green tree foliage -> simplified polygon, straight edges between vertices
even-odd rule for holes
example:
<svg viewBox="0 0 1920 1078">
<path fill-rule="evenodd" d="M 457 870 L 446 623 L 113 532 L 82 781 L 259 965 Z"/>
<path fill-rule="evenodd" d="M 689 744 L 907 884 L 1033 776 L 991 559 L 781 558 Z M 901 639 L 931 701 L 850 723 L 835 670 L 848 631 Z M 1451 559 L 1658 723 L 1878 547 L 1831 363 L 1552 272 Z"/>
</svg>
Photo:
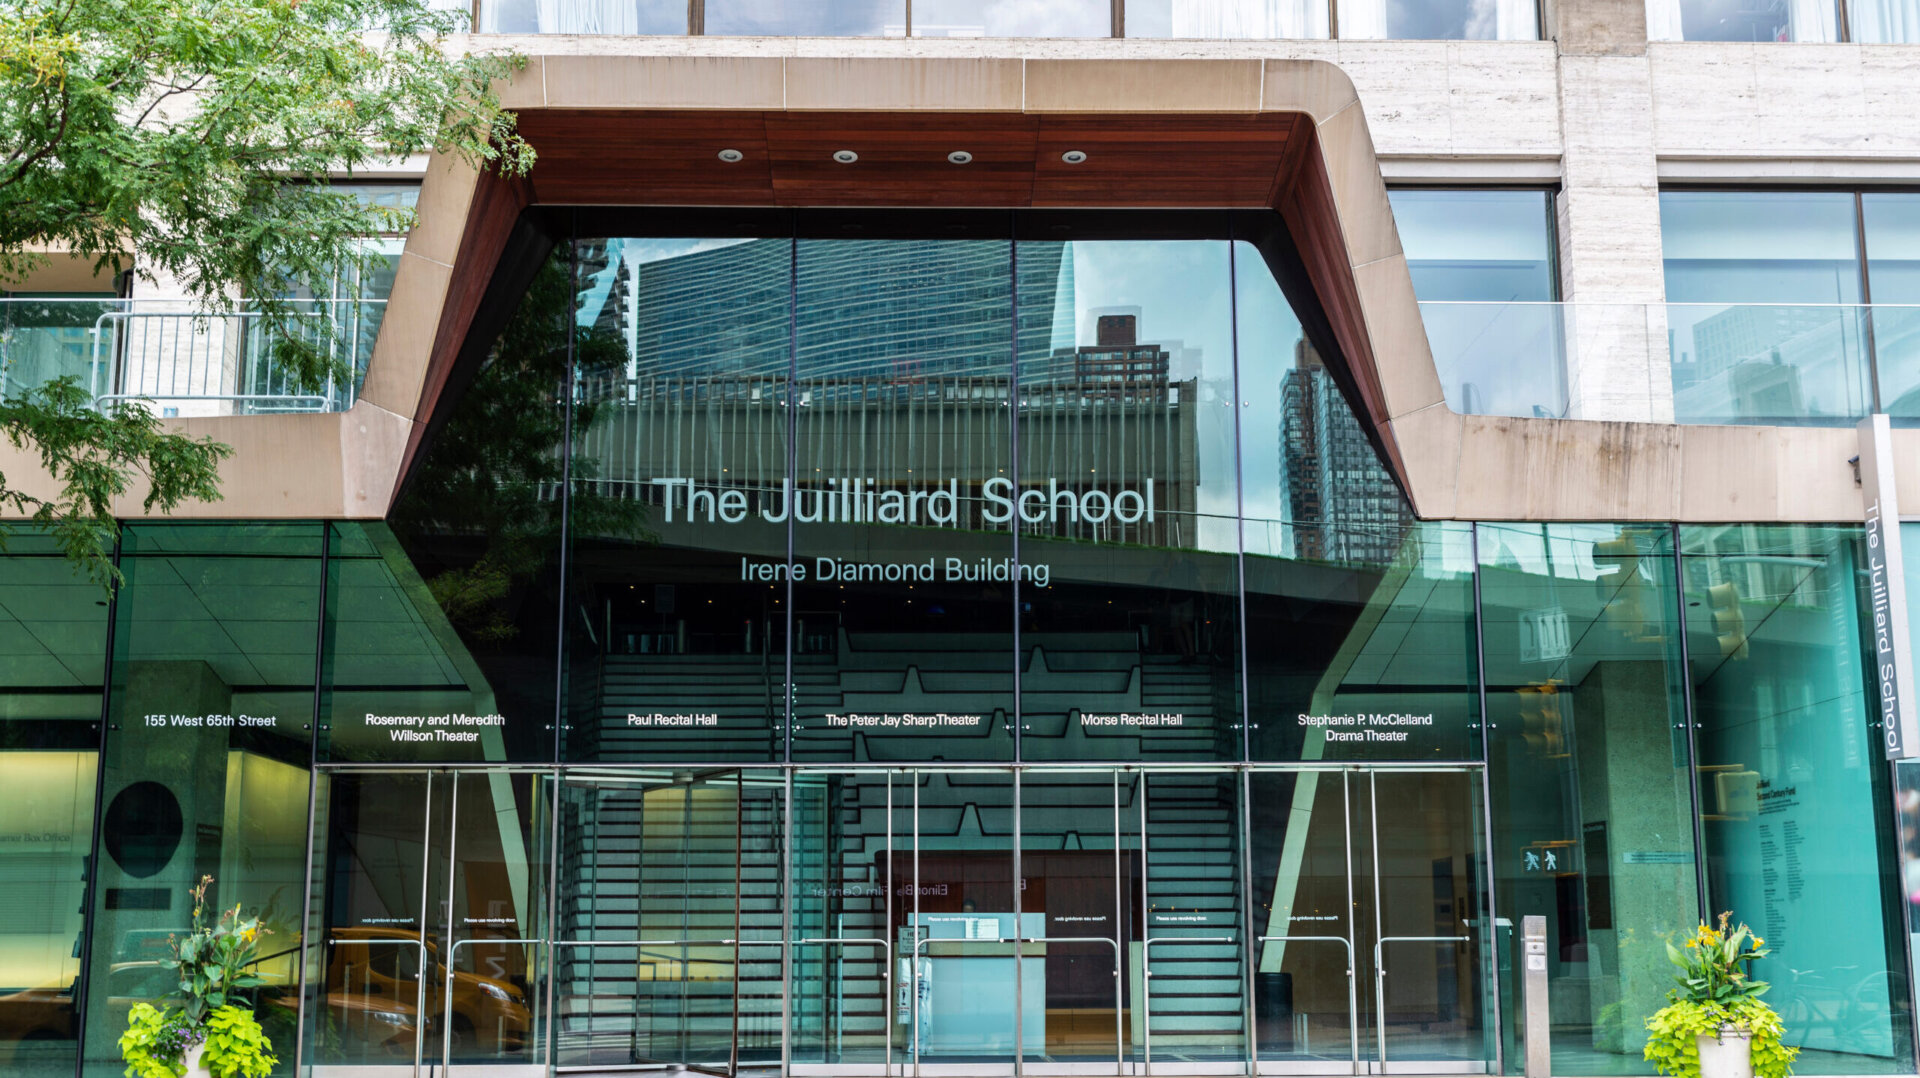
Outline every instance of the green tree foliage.
<svg viewBox="0 0 1920 1078">
<path fill-rule="evenodd" d="M 121 578 L 110 554 L 117 527 L 112 511 L 112 499 L 127 492 L 136 476 L 146 481 L 145 510 L 169 509 L 183 501 L 218 499 L 218 462 L 230 454 L 230 448 L 212 441 L 165 432 L 153 414 L 138 403 L 118 402 L 96 409 L 89 392 L 65 377 L 17 396 L 0 399 L 0 430 L 15 448 L 33 451 L 58 490 L 45 498 L 9 485 L 0 475 L 0 512 L 24 517 L 50 532 L 68 557 L 102 585 L 115 586 Z M 0 529 L 0 549 L 4 549 L 5 531 Z"/>
<path fill-rule="evenodd" d="M 330 179 L 435 150 L 513 174 L 530 168 L 534 157 L 494 90 L 520 61 L 514 56 L 469 54 L 448 41 L 465 16 L 427 8 L 426 0 L 6 0 L 0 4 L 0 286 L 24 280 L 55 249 L 82 256 L 99 272 L 124 270 L 173 279 L 209 310 L 247 296 L 284 369 L 304 388 L 349 375 L 288 295 L 370 258 L 360 238 L 411 227 L 411 210 L 373 205 L 331 186 Z M 69 389 L 13 400 L 4 420 L 9 438 L 52 454 L 69 492 L 51 505 L 72 555 L 97 558 L 115 528 L 104 499 L 128 474 L 118 442 L 138 442 L 159 511 L 209 494 L 220 451 L 209 443 L 164 434 L 125 408 L 109 423 L 76 428 Z M 4 508 L 47 508 L 9 498 Z"/>
</svg>

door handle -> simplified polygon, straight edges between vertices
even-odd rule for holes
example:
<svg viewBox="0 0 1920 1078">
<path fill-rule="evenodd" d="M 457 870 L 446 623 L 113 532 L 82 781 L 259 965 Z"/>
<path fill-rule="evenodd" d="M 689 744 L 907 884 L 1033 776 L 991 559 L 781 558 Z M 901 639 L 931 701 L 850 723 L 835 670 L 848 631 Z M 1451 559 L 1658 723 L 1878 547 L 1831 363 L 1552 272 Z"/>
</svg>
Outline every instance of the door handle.
<svg viewBox="0 0 1920 1078">
<path fill-rule="evenodd" d="M 1387 1059 L 1386 1044 L 1385 995 L 1384 985 L 1386 974 L 1382 956 L 1384 945 L 1393 942 L 1463 942 L 1471 938 L 1464 935 L 1447 936 L 1380 936 L 1374 944 L 1374 959 L 1376 975 L 1376 1006 L 1375 1019 L 1379 1048 L 1379 1061 L 1384 1064 Z"/>
</svg>

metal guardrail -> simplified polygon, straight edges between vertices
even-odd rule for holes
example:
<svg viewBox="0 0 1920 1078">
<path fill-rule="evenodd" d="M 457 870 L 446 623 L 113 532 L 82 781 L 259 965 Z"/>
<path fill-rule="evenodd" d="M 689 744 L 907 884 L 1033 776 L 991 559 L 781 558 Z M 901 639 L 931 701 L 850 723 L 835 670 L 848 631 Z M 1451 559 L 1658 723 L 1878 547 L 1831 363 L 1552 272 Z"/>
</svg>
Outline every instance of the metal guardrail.
<svg viewBox="0 0 1920 1078">
<path fill-rule="evenodd" d="M 309 300 L 296 303 L 295 323 L 304 340 L 353 374 L 351 383 L 299 389 L 276 355 L 279 338 L 265 326 L 258 310 L 200 311 L 178 300 L 134 300 L 107 298 L 0 299 L 0 396 L 16 395 L 64 377 L 73 379 L 90 392 L 97 406 L 136 400 L 153 402 L 162 415 L 185 416 L 344 411 L 352 406 L 384 316 L 384 300 Z"/>
</svg>

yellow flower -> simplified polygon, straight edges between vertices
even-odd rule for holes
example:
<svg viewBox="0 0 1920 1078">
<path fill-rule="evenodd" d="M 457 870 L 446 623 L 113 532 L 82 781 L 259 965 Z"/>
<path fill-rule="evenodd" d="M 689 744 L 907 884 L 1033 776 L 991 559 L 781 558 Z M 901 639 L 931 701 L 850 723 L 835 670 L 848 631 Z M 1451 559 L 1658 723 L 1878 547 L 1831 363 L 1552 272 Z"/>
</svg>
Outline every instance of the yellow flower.
<svg viewBox="0 0 1920 1078">
<path fill-rule="evenodd" d="M 252 943 L 255 937 L 256 930 L 250 927 L 243 930 L 241 934 L 242 941 L 245 943 Z"/>
</svg>

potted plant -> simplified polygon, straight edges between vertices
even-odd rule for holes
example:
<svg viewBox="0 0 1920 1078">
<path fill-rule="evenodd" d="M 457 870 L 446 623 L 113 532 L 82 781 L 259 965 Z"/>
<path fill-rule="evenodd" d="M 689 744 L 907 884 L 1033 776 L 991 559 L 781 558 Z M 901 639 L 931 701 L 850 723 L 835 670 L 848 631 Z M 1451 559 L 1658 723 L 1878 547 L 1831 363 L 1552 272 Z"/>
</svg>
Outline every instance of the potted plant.
<svg viewBox="0 0 1920 1078">
<path fill-rule="evenodd" d="M 1681 949 L 1667 942 L 1668 959 L 1680 969 L 1667 1006 L 1645 1021 L 1650 1035 L 1643 1054 L 1661 1073 L 1679 1078 L 1787 1078 L 1798 1049 L 1781 1044 L 1782 1024 L 1776 1012 L 1760 998 L 1770 986 L 1751 977 L 1751 964 L 1769 953 L 1764 941 L 1743 923 L 1730 929 L 1731 914 L 1723 911 L 1716 927 L 1701 924 Z"/>
<path fill-rule="evenodd" d="M 277 1061 L 245 994 L 264 982 L 247 968 L 254 964 L 259 937 L 266 934 L 258 918 L 242 919 L 239 905 L 221 912 L 211 925 L 205 920 L 205 899 L 214 877 L 204 876 L 190 892 L 194 901 L 191 930 L 185 937 L 171 938 L 172 956 L 161 964 L 179 974 L 178 988 L 156 1003 L 178 997 L 179 1007 L 157 1007 L 150 1003 L 135 1004 L 129 1015 L 129 1027 L 119 1040 L 128 1078 L 266 1078 Z"/>
</svg>

